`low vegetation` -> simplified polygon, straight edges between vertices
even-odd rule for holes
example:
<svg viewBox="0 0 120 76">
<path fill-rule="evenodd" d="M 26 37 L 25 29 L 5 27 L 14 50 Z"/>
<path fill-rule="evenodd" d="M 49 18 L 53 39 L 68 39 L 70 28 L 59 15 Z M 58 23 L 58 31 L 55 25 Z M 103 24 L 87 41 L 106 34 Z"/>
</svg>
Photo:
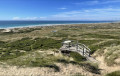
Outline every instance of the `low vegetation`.
<svg viewBox="0 0 120 76">
<path fill-rule="evenodd" d="M 90 45 L 103 41 L 101 40 L 79 40 L 79 43 L 85 44 L 86 46 L 90 46 Z"/>
<path fill-rule="evenodd" d="M 31 28 L 21 29 L 17 28 L 19 29 L 15 28 L 17 29 L 12 30 L 9 32 L 1 32 L 3 31 L 5 30 L 0 31 L 0 33 L 1 31 L 0 35 L 4 35 L 2 36 L 7 35 L 17 34 L 24 33 L 29 33 L 36 30 L 41 30 L 43 28 Z"/>
<path fill-rule="evenodd" d="M 55 57 L 54 55 L 50 55 L 46 53 L 48 52 L 44 52 L 35 51 L 28 53 L 13 59 L 6 60 L 6 61 L 9 65 L 13 65 L 21 67 L 46 67 L 51 68 L 55 70 L 55 72 L 59 72 L 60 70 L 60 68 L 54 63 L 58 60 L 56 59 L 59 59 L 59 57 Z"/>
<path fill-rule="evenodd" d="M 100 71 L 97 64 L 86 62 L 86 60 L 84 57 L 77 53 L 73 52 L 70 53 L 70 57 L 64 56 L 65 57 L 60 57 L 52 54 L 55 53 L 54 49 L 58 50 L 61 46 L 61 42 L 64 40 L 68 39 L 73 40 L 78 40 L 80 44 L 81 43 L 85 44 L 87 46 L 91 49 L 91 54 L 97 53 L 95 54 L 99 55 L 103 55 L 108 66 L 119 65 L 120 65 L 119 60 L 120 56 L 119 58 L 120 51 L 119 53 L 120 43 L 120 23 L 112 23 L 106 24 L 108 23 L 104 24 L 87 24 L 62 26 L 52 27 L 46 28 L 48 27 L 39 28 L 35 28 L 17 29 L 9 32 L 3 33 L 2 34 L 3 29 L 1 30 L 0 31 L 0 61 L 6 63 L 10 65 L 14 65 L 22 67 L 48 67 L 53 69 L 57 72 L 61 71 L 61 69 L 56 63 L 70 64 L 77 65 L 78 65 L 84 68 L 85 70 L 95 74 L 100 74 Z M 119 71 L 105 75 L 108 76 L 119 76 Z M 75 74 L 75 76 L 82 76 L 80 73 L 79 74 Z M 51 54 L 48 54 L 47 51 L 52 52 L 54 52 Z M 70 58 L 74 59 L 72 60 L 68 59 Z M 58 30 L 54 32 L 53 33 L 54 30 Z M 108 51 L 103 51 L 106 50 Z"/>
<path fill-rule="evenodd" d="M 1 41 L 0 46 L 1 47 L 0 52 L 0 56 L 1 54 L 0 60 L 8 60 L 9 59 L 18 57 L 24 54 L 24 50 L 26 52 L 33 51 L 39 49 L 47 49 L 45 50 L 50 49 L 56 49 L 60 48 L 61 44 L 60 42 L 62 42 L 60 40 L 56 40 L 48 38 L 38 38 L 34 39 L 28 38 L 21 38 L 23 39 L 11 42 L 5 42 Z"/>
<path fill-rule="evenodd" d="M 90 45 L 89 47 L 91 50 L 91 54 L 92 54 L 99 49 L 103 49 L 103 48 L 112 46 L 113 45 L 120 45 L 120 41 L 118 40 L 111 40 L 109 41 L 95 45 Z"/>
<path fill-rule="evenodd" d="M 94 33 L 96 34 L 92 33 L 94 34 L 90 33 L 88 33 L 86 34 L 80 35 L 80 36 L 88 38 L 96 38 L 109 39 L 119 39 L 120 37 L 120 36 L 115 36 L 102 34 L 98 34 Z"/>
<path fill-rule="evenodd" d="M 120 57 L 120 44 L 119 46 L 115 46 L 106 48 L 107 52 L 106 50 L 105 57 L 105 62 L 106 62 L 108 66 L 119 65 L 120 65 L 120 59 L 119 61 Z"/>
<path fill-rule="evenodd" d="M 70 54 L 70 58 L 71 57 L 77 62 L 85 61 L 87 59 L 79 54 L 80 53 L 75 52 L 71 52 Z"/>
<path fill-rule="evenodd" d="M 100 70 L 98 66 L 98 65 L 99 64 L 86 62 L 79 65 L 83 66 L 84 69 L 88 71 L 96 74 L 100 74 Z"/>
<path fill-rule="evenodd" d="M 104 76 L 120 76 L 120 71 L 114 71 L 116 72 L 109 73 Z"/>
<path fill-rule="evenodd" d="M 68 34 L 56 32 L 57 33 L 54 33 L 50 36 L 53 37 L 68 37 L 69 35 Z"/>
<path fill-rule="evenodd" d="M 74 75 L 70 75 L 73 76 L 85 76 L 80 74 L 82 73 L 77 73 Z"/>
</svg>

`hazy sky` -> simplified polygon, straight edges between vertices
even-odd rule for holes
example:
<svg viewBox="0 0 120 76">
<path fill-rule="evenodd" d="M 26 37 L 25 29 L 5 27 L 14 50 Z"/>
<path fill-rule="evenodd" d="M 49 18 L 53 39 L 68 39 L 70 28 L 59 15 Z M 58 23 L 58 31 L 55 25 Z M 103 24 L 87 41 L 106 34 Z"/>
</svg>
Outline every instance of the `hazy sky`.
<svg viewBox="0 0 120 76">
<path fill-rule="evenodd" d="M 0 20 L 120 20 L 120 0 L 0 0 Z"/>
</svg>

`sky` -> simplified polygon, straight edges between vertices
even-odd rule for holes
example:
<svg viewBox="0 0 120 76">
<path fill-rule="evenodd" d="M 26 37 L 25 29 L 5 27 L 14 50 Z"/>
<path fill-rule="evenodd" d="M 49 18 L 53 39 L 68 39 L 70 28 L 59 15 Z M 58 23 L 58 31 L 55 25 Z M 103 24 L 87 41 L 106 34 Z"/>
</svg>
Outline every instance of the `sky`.
<svg viewBox="0 0 120 76">
<path fill-rule="evenodd" d="M 120 20 L 120 0 L 0 0 L 0 20 Z"/>
</svg>

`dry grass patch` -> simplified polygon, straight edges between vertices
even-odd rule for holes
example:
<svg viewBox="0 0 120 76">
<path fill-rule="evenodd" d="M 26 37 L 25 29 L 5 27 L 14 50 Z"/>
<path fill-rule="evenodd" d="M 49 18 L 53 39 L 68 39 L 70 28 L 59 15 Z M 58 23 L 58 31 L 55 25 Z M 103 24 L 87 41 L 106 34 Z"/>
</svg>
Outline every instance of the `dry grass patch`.
<svg viewBox="0 0 120 76">
<path fill-rule="evenodd" d="M 120 62 L 120 60 L 117 59 L 120 59 L 120 45 L 117 46 L 105 48 L 107 49 L 107 52 L 105 54 L 105 61 L 109 67 L 110 66 L 111 66 L 115 64 L 118 65 L 120 64 L 119 60 Z"/>
</svg>

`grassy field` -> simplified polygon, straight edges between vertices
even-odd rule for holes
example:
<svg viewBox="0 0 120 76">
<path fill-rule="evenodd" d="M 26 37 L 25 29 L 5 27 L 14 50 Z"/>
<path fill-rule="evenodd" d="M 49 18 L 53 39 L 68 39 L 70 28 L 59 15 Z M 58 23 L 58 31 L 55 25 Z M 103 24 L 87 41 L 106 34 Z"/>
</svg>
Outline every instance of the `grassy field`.
<svg viewBox="0 0 120 76">
<path fill-rule="evenodd" d="M 70 56 L 71 57 L 64 56 L 59 54 L 58 51 L 61 46 L 61 42 L 64 40 L 68 39 L 73 40 L 78 40 L 80 44 L 81 43 L 82 43 L 86 45 L 91 49 L 91 53 L 92 55 L 96 54 L 96 56 L 104 56 L 104 60 L 107 65 L 110 66 L 116 65 L 120 65 L 120 55 L 119 57 L 120 51 L 119 53 L 120 47 L 120 23 L 105 23 L 101 24 L 82 24 L 70 25 L 50 26 L 36 28 L 16 29 L 9 32 L 4 33 L 2 32 L 3 28 L 0 32 L 0 61 L 8 64 L 13 66 L 14 65 L 24 67 L 48 67 L 53 69 L 57 72 L 61 71 L 60 67 L 57 66 L 56 63 L 73 64 L 79 65 L 81 66 L 85 66 L 86 70 L 95 73 L 99 73 L 98 70 L 99 68 L 94 64 L 87 62 L 86 63 L 86 59 L 80 55 L 75 53 L 71 53 Z M 97 72 L 93 70 L 95 70 L 96 68 Z M 52 32 L 55 31 L 57 32 Z M 103 51 L 106 50 L 108 51 Z M 54 55 L 57 54 L 59 55 Z M 71 59 L 72 57 L 72 61 Z"/>
</svg>

